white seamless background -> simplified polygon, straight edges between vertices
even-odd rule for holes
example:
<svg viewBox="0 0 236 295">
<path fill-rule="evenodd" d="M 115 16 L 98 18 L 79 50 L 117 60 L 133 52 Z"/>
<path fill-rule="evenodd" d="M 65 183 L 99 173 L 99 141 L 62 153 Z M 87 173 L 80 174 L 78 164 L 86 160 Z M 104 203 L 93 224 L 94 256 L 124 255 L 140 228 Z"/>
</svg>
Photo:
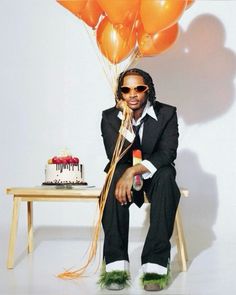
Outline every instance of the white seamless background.
<svg viewBox="0 0 236 295">
<path fill-rule="evenodd" d="M 40 185 L 44 179 L 44 167 L 48 158 L 57 154 L 66 146 L 74 156 L 78 156 L 85 167 L 85 178 L 88 183 L 101 187 L 105 177 L 103 169 L 107 161 L 103 146 L 100 129 L 101 111 L 114 105 L 113 95 L 96 55 L 96 49 L 92 46 L 82 23 L 53 0 L 27 0 L 15 1 L 1 0 L 0 17 L 0 97 L 1 101 L 0 116 L 1 139 L 0 144 L 0 213 L 1 219 L 0 234 L 9 231 L 12 208 L 11 197 L 4 194 L 7 187 Z M 155 81 L 158 100 L 177 106 L 179 117 L 180 141 L 176 164 L 179 185 L 190 190 L 190 198 L 181 200 L 182 214 L 190 253 L 193 257 L 219 240 L 229 243 L 236 238 L 236 232 L 232 230 L 236 208 L 236 156 L 236 108 L 235 104 L 236 36 L 236 1 L 197 1 L 180 19 L 181 32 L 178 42 L 166 53 L 155 57 L 142 59 L 137 66 L 149 72 Z M 96 209 L 95 203 L 49 203 L 35 205 L 35 226 L 47 225 L 92 226 Z M 142 227 L 147 221 L 148 206 L 144 205 L 141 209 L 131 206 L 131 227 Z M 25 206 L 22 206 L 19 223 L 20 227 L 26 227 Z"/>
</svg>

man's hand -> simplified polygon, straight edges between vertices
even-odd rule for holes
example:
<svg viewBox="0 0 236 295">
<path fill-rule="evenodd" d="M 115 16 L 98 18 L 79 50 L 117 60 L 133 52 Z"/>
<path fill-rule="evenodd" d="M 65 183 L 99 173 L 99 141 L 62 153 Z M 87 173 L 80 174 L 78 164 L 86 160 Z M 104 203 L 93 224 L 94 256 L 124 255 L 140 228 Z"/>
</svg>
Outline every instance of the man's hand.
<svg viewBox="0 0 236 295">
<path fill-rule="evenodd" d="M 117 99 L 116 108 L 122 111 L 124 110 L 125 106 L 127 106 L 127 103 L 122 99 L 118 100 Z"/>
<path fill-rule="evenodd" d="M 115 194 L 116 199 L 123 205 L 127 204 L 128 200 L 130 202 L 132 201 L 131 196 L 131 190 L 133 183 L 133 177 L 136 175 L 140 175 L 147 172 L 150 172 L 145 166 L 140 163 L 128 168 L 123 174 L 119 180 L 116 185 Z"/>
<path fill-rule="evenodd" d="M 116 185 L 115 194 L 116 199 L 120 202 L 121 205 L 126 205 L 128 200 L 130 203 L 131 201 L 131 190 L 133 182 L 133 176 L 132 168 L 128 168 L 123 174 L 119 180 Z"/>
</svg>

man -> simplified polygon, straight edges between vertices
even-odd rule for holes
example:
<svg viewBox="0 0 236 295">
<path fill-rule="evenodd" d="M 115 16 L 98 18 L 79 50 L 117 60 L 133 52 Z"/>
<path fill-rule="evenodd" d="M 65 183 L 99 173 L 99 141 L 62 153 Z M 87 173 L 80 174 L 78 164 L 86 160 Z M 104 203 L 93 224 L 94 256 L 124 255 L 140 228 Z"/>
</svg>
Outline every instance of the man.
<svg viewBox="0 0 236 295">
<path fill-rule="evenodd" d="M 176 172 L 173 163 L 176 157 L 176 152 L 178 144 L 178 128 L 176 108 L 159 102 L 155 99 L 155 91 L 152 79 L 149 74 L 139 69 L 129 69 L 119 75 L 117 91 L 118 106 L 123 104 L 119 102 L 125 101 L 133 114 L 133 126 L 137 129 L 136 137 L 130 149 L 117 164 L 108 195 L 103 215 L 102 223 L 105 235 L 104 250 L 105 271 L 100 281 L 109 289 L 123 289 L 129 278 L 128 234 L 129 230 L 129 206 L 134 201 L 140 208 L 143 202 L 143 191 L 151 204 L 150 213 L 150 225 L 141 256 L 141 261 L 144 274 L 142 280 L 145 290 L 160 290 L 166 285 L 168 278 L 168 271 L 171 245 L 170 240 L 173 230 L 176 210 L 179 202 L 180 193 L 175 181 Z M 101 125 L 102 135 L 107 156 L 111 162 L 121 123 L 122 113 L 116 106 L 103 112 Z M 132 149 L 138 146 L 142 153 L 142 162 L 132 166 Z M 142 175 L 143 181 L 143 189 L 138 192 L 133 189 L 133 179 L 135 175 Z M 105 170 L 109 171 L 109 163 Z"/>
</svg>

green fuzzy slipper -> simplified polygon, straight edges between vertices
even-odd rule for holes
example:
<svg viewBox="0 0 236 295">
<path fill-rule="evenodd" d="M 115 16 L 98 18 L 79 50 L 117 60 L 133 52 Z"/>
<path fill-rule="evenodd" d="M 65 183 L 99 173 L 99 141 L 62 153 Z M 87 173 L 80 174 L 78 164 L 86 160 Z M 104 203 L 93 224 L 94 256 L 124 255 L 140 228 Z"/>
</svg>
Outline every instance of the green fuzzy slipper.
<svg viewBox="0 0 236 295">
<path fill-rule="evenodd" d="M 149 291 L 159 291 L 165 288 L 167 285 L 169 281 L 170 277 L 169 270 L 168 273 L 165 275 L 160 275 L 156 273 L 144 273 L 144 275 L 140 278 L 142 286 L 143 286 L 144 290 Z"/>
<path fill-rule="evenodd" d="M 129 271 L 116 271 L 106 272 L 105 269 L 105 265 L 103 265 L 98 283 L 99 284 L 101 288 L 105 288 L 111 290 L 119 290 L 124 289 L 124 288 L 129 286 L 130 285 L 129 280 L 130 282 L 130 276 L 128 272 Z"/>
</svg>

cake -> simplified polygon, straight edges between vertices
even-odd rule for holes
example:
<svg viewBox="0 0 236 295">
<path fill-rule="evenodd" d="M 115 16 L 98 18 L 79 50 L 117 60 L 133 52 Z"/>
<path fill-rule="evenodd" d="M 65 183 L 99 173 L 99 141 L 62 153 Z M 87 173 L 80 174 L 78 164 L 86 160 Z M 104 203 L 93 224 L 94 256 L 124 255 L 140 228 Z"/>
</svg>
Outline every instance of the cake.
<svg viewBox="0 0 236 295">
<path fill-rule="evenodd" d="M 59 156 L 53 156 L 55 157 L 49 159 L 46 165 L 45 170 L 45 182 L 42 184 L 53 185 L 86 185 L 87 183 L 83 181 L 83 166 L 80 162 L 78 157 L 72 157 L 72 155 L 64 154 L 63 154 Z"/>
</svg>

